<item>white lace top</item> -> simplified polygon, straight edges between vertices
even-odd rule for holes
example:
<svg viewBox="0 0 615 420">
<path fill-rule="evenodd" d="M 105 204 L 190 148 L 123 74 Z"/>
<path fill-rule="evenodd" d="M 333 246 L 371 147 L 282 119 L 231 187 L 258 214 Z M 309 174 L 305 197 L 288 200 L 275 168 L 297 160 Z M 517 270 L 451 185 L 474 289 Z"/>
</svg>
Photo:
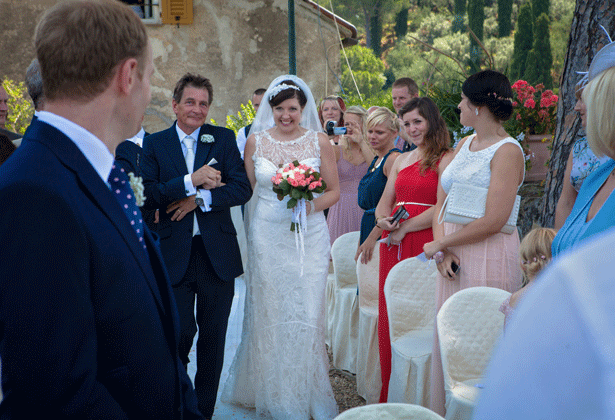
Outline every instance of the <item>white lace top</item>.
<svg viewBox="0 0 615 420">
<path fill-rule="evenodd" d="M 515 144 L 523 151 L 517 140 L 511 137 L 506 138 L 482 150 L 474 152 L 470 151 L 469 146 L 476 135 L 472 135 L 463 145 L 457 154 L 443 172 L 440 181 L 444 191 L 448 194 L 452 186 L 453 182 L 456 182 L 473 185 L 485 188 L 489 188 L 491 177 L 491 170 L 490 163 L 497 150 L 503 145 L 507 143 L 511 143 Z"/>
</svg>

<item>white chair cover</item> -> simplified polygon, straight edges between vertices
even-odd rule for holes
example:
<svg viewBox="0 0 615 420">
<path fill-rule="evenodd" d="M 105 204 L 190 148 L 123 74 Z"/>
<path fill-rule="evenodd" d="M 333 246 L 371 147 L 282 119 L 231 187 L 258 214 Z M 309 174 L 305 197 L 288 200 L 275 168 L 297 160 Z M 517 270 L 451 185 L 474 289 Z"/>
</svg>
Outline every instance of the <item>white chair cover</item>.
<svg viewBox="0 0 615 420">
<path fill-rule="evenodd" d="M 359 288 L 359 317 L 356 378 L 358 394 L 365 399 L 368 404 L 378 403 L 382 384 L 379 354 L 378 331 L 378 296 L 379 274 L 379 253 L 380 247 L 377 243 L 374 249 L 373 257 L 368 264 L 362 264 L 359 257 L 356 264 L 356 269 Z"/>
<path fill-rule="evenodd" d="M 417 405 L 398 403 L 388 403 L 384 404 L 376 404 L 357 407 L 344 411 L 333 420 L 377 420 L 375 419 L 388 420 L 392 419 L 401 420 L 444 420 L 441 416 L 426 408 Z"/>
<path fill-rule="evenodd" d="M 388 397 L 388 402 L 401 402 L 425 406 L 429 406 L 430 371 L 433 340 L 433 327 L 435 308 L 435 286 L 437 269 L 435 264 L 421 261 L 416 258 L 410 258 L 397 263 L 388 274 L 384 289 L 387 305 L 392 355 Z"/>
<path fill-rule="evenodd" d="M 493 349 L 503 330 L 504 315 L 498 310 L 502 303 L 511 293 L 500 289 L 487 287 L 472 287 L 457 292 L 443 304 L 437 316 L 437 322 L 444 377 L 446 401 L 446 419 L 462 420 L 471 418 L 480 389 L 476 386 L 483 383 L 483 373 L 491 357 Z"/>
<path fill-rule="evenodd" d="M 356 357 L 358 322 L 357 278 L 354 258 L 358 245 L 359 231 L 347 233 L 337 238 L 332 247 L 331 253 L 333 262 L 335 281 L 335 286 L 333 292 L 334 305 L 332 317 L 331 344 L 331 349 L 333 357 L 333 365 L 337 368 L 356 374 Z"/>
<path fill-rule="evenodd" d="M 326 300 L 325 323 L 325 344 L 331 349 L 331 341 L 333 325 L 333 316 L 335 305 L 335 296 L 334 292 L 335 288 L 335 273 L 329 273 L 327 279 L 325 295 Z"/>
</svg>

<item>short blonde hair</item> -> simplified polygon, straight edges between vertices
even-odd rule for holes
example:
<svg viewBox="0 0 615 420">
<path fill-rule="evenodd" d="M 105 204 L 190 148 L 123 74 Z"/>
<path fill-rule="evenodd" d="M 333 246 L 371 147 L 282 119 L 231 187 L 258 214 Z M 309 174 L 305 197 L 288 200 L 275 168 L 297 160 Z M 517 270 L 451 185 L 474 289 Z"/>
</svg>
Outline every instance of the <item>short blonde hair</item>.
<svg viewBox="0 0 615 420">
<path fill-rule="evenodd" d="M 599 157 L 605 155 L 615 159 L 615 116 L 612 111 L 615 109 L 615 67 L 612 67 L 599 74 L 587 84 L 582 94 L 582 99 L 586 106 L 587 110 L 587 123 L 586 130 L 588 142 L 593 152 Z"/>
<path fill-rule="evenodd" d="M 142 76 L 146 63 L 148 39 L 145 27 L 135 12 L 126 5 L 116 0 L 74 0 L 60 2 L 51 8 L 44 14 L 35 31 L 35 46 L 42 73 L 45 97 L 50 100 L 69 98 L 83 100 L 87 100 L 97 96 L 108 87 L 119 64 L 130 58 L 136 58 L 138 62 L 138 70 Z"/>
<path fill-rule="evenodd" d="M 522 286 L 525 286 L 538 275 L 538 273 L 552 260 L 551 247 L 554 238 L 556 234 L 555 230 L 550 228 L 536 227 L 529 231 L 520 243 L 519 251 L 520 261 L 524 276 Z"/>
<path fill-rule="evenodd" d="M 400 127 L 397 115 L 387 108 L 383 107 L 379 107 L 370 114 L 367 119 L 367 129 L 371 128 L 377 125 L 383 125 L 393 131 L 399 132 Z"/>
</svg>

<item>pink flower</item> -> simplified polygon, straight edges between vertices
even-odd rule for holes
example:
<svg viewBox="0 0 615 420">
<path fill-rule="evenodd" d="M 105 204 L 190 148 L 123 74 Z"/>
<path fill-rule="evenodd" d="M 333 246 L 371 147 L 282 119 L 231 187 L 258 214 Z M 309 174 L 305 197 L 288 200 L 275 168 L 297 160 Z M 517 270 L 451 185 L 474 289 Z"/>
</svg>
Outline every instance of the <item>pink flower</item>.
<svg viewBox="0 0 615 420">
<path fill-rule="evenodd" d="M 294 179 L 292 178 L 289 178 L 288 181 L 291 186 L 296 187 L 300 184 Z"/>
<path fill-rule="evenodd" d="M 534 108 L 536 103 L 535 102 L 534 100 L 530 98 L 525 101 L 523 105 L 526 108 Z"/>
</svg>

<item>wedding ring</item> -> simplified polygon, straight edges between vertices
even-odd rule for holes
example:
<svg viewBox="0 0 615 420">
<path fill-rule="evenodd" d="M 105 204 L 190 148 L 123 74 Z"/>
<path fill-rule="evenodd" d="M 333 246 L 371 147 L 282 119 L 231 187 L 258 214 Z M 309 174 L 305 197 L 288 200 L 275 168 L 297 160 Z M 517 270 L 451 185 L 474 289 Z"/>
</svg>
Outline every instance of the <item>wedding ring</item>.
<svg viewBox="0 0 615 420">
<path fill-rule="evenodd" d="M 180 209 L 176 210 L 179 212 L 177 213 L 182 213 L 182 210 Z"/>
</svg>

